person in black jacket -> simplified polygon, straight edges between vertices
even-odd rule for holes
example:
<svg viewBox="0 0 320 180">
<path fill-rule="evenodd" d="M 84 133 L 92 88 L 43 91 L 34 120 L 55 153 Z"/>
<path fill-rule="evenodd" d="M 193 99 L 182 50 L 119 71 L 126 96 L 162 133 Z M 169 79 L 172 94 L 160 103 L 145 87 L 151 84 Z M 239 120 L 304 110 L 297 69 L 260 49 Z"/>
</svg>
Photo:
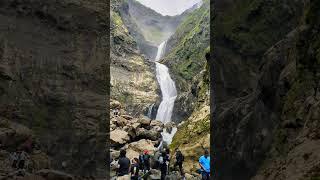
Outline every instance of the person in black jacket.
<svg viewBox="0 0 320 180">
<path fill-rule="evenodd" d="M 164 150 L 161 154 L 161 155 L 158 160 L 159 161 L 159 165 L 161 173 L 161 180 L 165 180 L 165 179 L 167 172 L 168 167 L 166 166 L 168 166 L 168 162 L 169 160 L 167 155 L 165 151 Z"/>
<path fill-rule="evenodd" d="M 184 157 L 180 150 L 177 148 L 175 150 L 175 155 L 176 161 L 174 165 L 174 169 L 176 169 L 177 165 L 179 168 L 179 170 L 181 174 L 181 176 L 184 176 L 183 168 L 182 164 L 183 166 Z"/>
<path fill-rule="evenodd" d="M 118 162 L 119 166 L 118 170 L 118 174 L 117 175 L 119 179 L 121 178 L 125 178 L 129 176 L 130 169 L 131 165 L 130 161 L 126 156 L 126 151 L 121 149 L 119 158 Z"/>
</svg>

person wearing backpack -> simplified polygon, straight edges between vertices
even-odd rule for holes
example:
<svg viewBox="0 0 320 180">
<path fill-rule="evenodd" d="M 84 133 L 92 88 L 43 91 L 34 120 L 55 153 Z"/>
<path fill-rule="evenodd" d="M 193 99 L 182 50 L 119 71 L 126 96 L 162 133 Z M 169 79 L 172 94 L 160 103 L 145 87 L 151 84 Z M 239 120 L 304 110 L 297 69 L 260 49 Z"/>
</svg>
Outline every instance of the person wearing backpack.
<svg viewBox="0 0 320 180">
<path fill-rule="evenodd" d="M 143 150 L 139 156 L 139 169 L 142 171 L 144 171 L 144 158 L 143 157 L 144 155 Z"/>
<path fill-rule="evenodd" d="M 144 173 L 148 172 L 149 170 L 150 172 L 150 156 L 148 150 L 144 150 L 143 160 L 144 164 Z"/>
<path fill-rule="evenodd" d="M 205 149 L 204 151 L 204 155 L 202 155 L 199 159 L 199 164 L 202 170 L 201 175 L 202 173 L 202 180 L 209 180 L 210 178 L 210 158 L 209 151 Z"/>
<path fill-rule="evenodd" d="M 176 147 L 175 153 L 176 161 L 174 165 L 174 168 L 175 170 L 178 165 L 181 176 L 184 176 L 183 168 L 182 164 L 183 166 L 184 157 L 180 150 L 177 148 Z"/>
<path fill-rule="evenodd" d="M 168 163 L 167 163 L 169 160 L 166 152 L 164 150 L 161 154 L 161 155 L 158 160 L 159 161 L 159 165 L 161 173 L 161 180 L 165 180 L 166 175 L 167 173 Z"/>
</svg>

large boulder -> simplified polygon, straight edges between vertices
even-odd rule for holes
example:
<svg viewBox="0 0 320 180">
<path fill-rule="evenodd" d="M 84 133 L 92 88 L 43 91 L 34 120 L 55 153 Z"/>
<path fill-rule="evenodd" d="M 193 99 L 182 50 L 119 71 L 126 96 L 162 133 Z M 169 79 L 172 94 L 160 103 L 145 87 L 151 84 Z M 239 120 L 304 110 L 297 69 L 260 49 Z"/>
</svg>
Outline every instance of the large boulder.
<svg viewBox="0 0 320 180">
<path fill-rule="evenodd" d="M 151 122 L 151 120 L 149 119 L 143 118 L 141 118 L 138 120 L 139 124 L 140 122 L 142 126 L 145 127 L 149 127 Z"/>
<path fill-rule="evenodd" d="M 129 143 L 130 138 L 127 132 L 122 130 L 117 129 L 115 130 L 110 132 L 110 136 L 111 144 L 118 145 L 122 145 L 127 143 L 128 141 Z"/>
<path fill-rule="evenodd" d="M 140 138 L 142 138 L 149 139 L 154 141 L 158 140 L 161 135 L 159 132 L 153 129 L 149 130 L 142 128 L 138 128 L 136 131 L 136 135 Z"/>
<path fill-rule="evenodd" d="M 142 152 L 143 150 L 147 150 L 151 153 L 149 154 L 154 154 L 155 151 L 154 142 L 150 140 L 142 139 L 141 140 L 134 142 L 131 143 L 126 145 L 125 148 L 126 150 L 127 148 L 127 153 L 130 149 L 136 152 Z"/>
<path fill-rule="evenodd" d="M 111 100 L 110 105 L 110 109 L 115 109 L 116 108 L 121 109 L 121 103 L 120 102 L 115 100 Z"/>
</svg>

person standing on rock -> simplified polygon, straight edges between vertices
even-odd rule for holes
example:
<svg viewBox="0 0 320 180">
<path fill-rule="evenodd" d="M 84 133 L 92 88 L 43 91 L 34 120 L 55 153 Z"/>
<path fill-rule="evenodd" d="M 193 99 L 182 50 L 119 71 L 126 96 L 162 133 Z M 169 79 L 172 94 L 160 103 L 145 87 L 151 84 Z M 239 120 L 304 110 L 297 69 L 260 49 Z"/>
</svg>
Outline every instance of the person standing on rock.
<svg viewBox="0 0 320 180">
<path fill-rule="evenodd" d="M 165 180 L 166 175 L 168 171 L 167 172 L 168 168 L 168 163 L 169 161 L 166 151 L 164 151 L 161 153 L 161 157 L 160 155 L 158 162 L 159 160 L 159 165 L 161 173 L 161 180 Z"/>
<path fill-rule="evenodd" d="M 144 173 L 148 173 L 146 172 L 150 171 L 150 156 L 148 150 L 144 150 L 143 160 L 144 164 Z"/>
<path fill-rule="evenodd" d="M 21 151 L 19 152 L 18 161 L 18 169 L 24 169 L 25 163 L 28 157 L 28 155 L 25 151 Z"/>
<path fill-rule="evenodd" d="M 139 178 L 139 162 L 138 158 L 134 158 L 132 161 L 131 170 L 131 180 L 138 180 Z"/>
<path fill-rule="evenodd" d="M 174 165 L 174 168 L 175 170 L 178 165 L 179 169 L 179 170 L 182 177 L 184 176 L 183 167 L 184 156 L 183 155 L 179 149 L 177 147 L 175 150 L 175 155 L 176 161 Z"/>
<path fill-rule="evenodd" d="M 17 152 L 13 152 L 12 156 L 11 154 L 12 164 L 12 168 L 17 168 L 18 158 L 18 153 Z"/>
<path fill-rule="evenodd" d="M 199 163 L 202 170 L 202 180 L 209 180 L 210 178 L 210 158 L 208 150 L 205 150 L 204 153 L 204 155 L 199 158 Z"/>
<path fill-rule="evenodd" d="M 141 153 L 139 156 L 139 169 L 142 171 L 144 171 L 144 160 L 143 155 L 144 157 L 144 153 L 142 150 Z"/>
<path fill-rule="evenodd" d="M 130 180 L 130 176 L 129 176 L 131 164 L 129 159 L 126 156 L 126 151 L 121 149 L 119 158 L 118 162 L 119 166 L 117 174 L 117 180 Z"/>
</svg>

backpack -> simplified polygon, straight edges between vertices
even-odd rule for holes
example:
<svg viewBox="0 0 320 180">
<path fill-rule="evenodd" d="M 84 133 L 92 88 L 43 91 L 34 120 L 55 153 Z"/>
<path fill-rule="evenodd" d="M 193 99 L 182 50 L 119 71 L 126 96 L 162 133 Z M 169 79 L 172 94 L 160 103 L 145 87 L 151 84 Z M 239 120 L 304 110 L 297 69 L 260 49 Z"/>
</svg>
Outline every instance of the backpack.
<svg viewBox="0 0 320 180">
<path fill-rule="evenodd" d="M 176 154 L 177 157 L 176 158 L 177 162 L 183 162 L 184 161 L 184 157 L 181 152 L 177 152 L 177 156 Z"/>
<path fill-rule="evenodd" d="M 143 154 L 143 159 L 146 163 L 149 159 L 149 155 L 145 154 L 144 156 Z"/>
<path fill-rule="evenodd" d="M 144 164 L 144 155 L 140 155 L 139 158 L 139 160 L 141 164 Z"/>
</svg>

